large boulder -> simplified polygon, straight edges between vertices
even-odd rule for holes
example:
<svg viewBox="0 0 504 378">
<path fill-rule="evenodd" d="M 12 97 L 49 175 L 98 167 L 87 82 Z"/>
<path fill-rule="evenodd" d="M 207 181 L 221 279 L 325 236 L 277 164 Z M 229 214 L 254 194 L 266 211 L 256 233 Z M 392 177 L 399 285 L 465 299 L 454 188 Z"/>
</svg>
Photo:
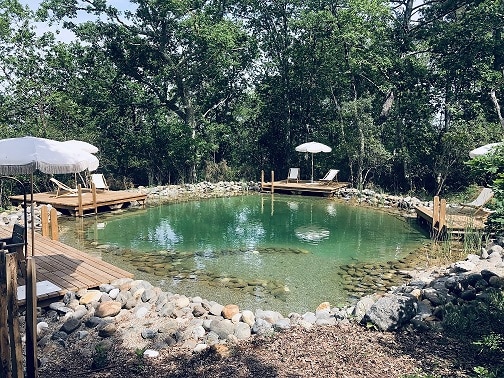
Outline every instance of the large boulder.
<svg viewBox="0 0 504 378">
<path fill-rule="evenodd" d="M 364 316 L 361 322 L 365 324 L 369 322 L 373 324 L 379 329 L 383 331 L 391 331 L 399 329 L 410 321 L 417 314 L 417 302 L 415 298 L 409 295 L 395 294 L 391 294 L 380 298 L 371 306 Z"/>
</svg>

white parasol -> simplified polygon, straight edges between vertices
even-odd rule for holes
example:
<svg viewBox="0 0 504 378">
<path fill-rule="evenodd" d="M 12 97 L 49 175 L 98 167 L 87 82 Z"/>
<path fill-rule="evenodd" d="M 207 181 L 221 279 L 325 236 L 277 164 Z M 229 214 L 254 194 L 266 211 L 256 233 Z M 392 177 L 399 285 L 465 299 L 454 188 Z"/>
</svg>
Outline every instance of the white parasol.
<svg viewBox="0 0 504 378">
<path fill-rule="evenodd" d="M 81 149 L 74 148 L 66 143 L 48 139 L 27 136 L 24 137 L 4 139 L 0 140 L 0 175 L 8 175 L 31 174 L 31 185 L 32 223 L 34 219 L 33 196 L 33 173 L 38 170 L 44 173 L 55 174 L 75 173 L 80 172 L 86 169 L 93 170 L 98 168 L 99 161 L 94 155 Z M 32 224 L 32 256 L 34 251 L 34 228 Z"/>
<path fill-rule="evenodd" d="M 502 145 L 502 142 L 498 142 L 496 143 L 492 143 L 481 146 L 469 152 L 470 159 L 471 158 L 475 158 L 481 156 L 482 156 L 491 152 L 497 147 Z"/>
<path fill-rule="evenodd" d="M 86 169 L 93 170 L 97 169 L 99 163 L 97 158 L 90 153 L 67 144 L 49 139 L 26 136 L 28 137 L 12 138 L 0 140 L 0 174 L 10 175 L 25 174 L 31 174 L 38 170 L 44 173 L 53 174 L 60 174 L 81 172 Z"/>
<path fill-rule="evenodd" d="M 327 153 L 332 151 L 331 147 L 328 146 L 318 142 L 308 142 L 300 145 L 294 149 L 298 152 L 311 153 L 312 155 L 312 163 L 311 161 L 312 168 L 311 181 L 313 184 L 313 175 L 314 171 L 313 164 L 313 154 L 321 152 L 323 152 Z"/>
<path fill-rule="evenodd" d="M 86 152 L 93 154 L 97 153 L 100 150 L 96 146 L 87 142 L 79 140 L 77 140 L 71 139 L 73 140 L 68 140 L 63 142 L 64 144 L 69 146 L 72 148 L 79 149 Z M 87 175 L 85 180 L 80 173 L 76 173 L 74 174 L 75 178 L 75 184 L 77 187 L 77 175 L 79 175 L 80 179 L 87 188 L 88 184 Z M 89 169 L 89 171 L 95 170 L 97 168 L 97 164 L 95 169 Z"/>
<path fill-rule="evenodd" d="M 94 145 L 87 142 L 78 140 L 75 140 L 71 139 L 73 140 L 68 140 L 63 142 L 64 144 L 69 146 L 72 148 L 79 149 L 86 152 L 93 154 L 97 153 L 99 151 L 98 147 L 94 146 Z"/>
</svg>

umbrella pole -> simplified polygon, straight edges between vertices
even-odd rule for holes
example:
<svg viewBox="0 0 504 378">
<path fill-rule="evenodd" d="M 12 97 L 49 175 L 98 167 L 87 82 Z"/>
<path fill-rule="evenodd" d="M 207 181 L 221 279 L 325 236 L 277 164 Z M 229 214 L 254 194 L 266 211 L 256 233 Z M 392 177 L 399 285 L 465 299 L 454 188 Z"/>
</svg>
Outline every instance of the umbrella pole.
<svg viewBox="0 0 504 378">
<path fill-rule="evenodd" d="M 32 256 L 34 256 L 35 248 L 34 238 L 35 236 L 35 223 L 34 212 L 33 193 L 34 188 L 33 179 L 33 173 L 31 173 L 31 198 L 30 196 L 31 204 L 31 237 L 32 243 L 31 241 Z"/>
<path fill-rule="evenodd" d="M 312 152 L 312 170 L 311 179 L 311 183 L 313 183 L 314 170 L 313 159 L 313 155 L 314 155 Z"/>
</svg>

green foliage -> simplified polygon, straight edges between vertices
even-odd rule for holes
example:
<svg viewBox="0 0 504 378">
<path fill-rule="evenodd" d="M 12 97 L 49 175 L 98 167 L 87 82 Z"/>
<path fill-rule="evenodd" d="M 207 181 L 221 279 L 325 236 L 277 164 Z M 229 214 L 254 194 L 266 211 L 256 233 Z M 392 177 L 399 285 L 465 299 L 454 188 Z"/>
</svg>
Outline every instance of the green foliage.
<svg viewBox="0 0 504 378">
<path fill-rule="evenodd" d="M 490 333 L 490 334 L 482 336 L 480 340 L 475 341 L 472 343 L 480 348 L 480 354 L 485 350 L 492 351 L 502 351 L 504 344 L 504 336 L 500 334 Z"/>
<path fill-rule="evenodd" d="M 283 172 L 290 166 L 300 166 L 309 171 L 309 162 L 293 150 L 296 145 L 313 139 L 334 147 L 332 154 L 320 154 L 315 161 L 315 176 L 335 167 L 341 170 L 340 177 L 360 187 L 370 183 L 389 191 L 434 193 L 459 191 L 476 180 L 481 186 L 494 180 L 490 168 L 482 176 L 468 175 L 467 152 L 484 141 L 501 139 L 502 130 L 496 108 L 502 104 L 504 59 L 502 3 L 494 1 L 436 1 L 390 7 L 390 2 L 381 0 L 319 1 L 274 1 L 242 0 L 230 2 L 162 1 L 137 0 L 122 4 L 127 11 L 118 10 L 103 1 L 44 0 L 35 13 L 15 1 L 0 1 L 0 138 L 30 134 L 57 139 L 82 139 L 98 145 L 101 169 L 117 182 L 140 184 L 159 184 L 185 182 L 212 176 L 258 180 L 261 170 Z M 57 42 L 58 35 L 47 31 L 43 36 L 35 34 L 34 21 L 50 23 L 60 30 L 68 29 L 76 35 L 71 42 Z M 100 20 L 79 23 L 79 17 L 85 13 Z M 492 217 L 496 225 L 503 224 L 500 209 Z M 215 168 L 227 166 L 225 174 Z"/>
<path fill-rule="evenodd" d="M 482 366 L 477 366 L 473 368 L 473 370 L 476 374 L 476 377 L 481 378 L 498 378 L 500 375 L 498 370 L 496 371 L 491 371 L 488 369 Z"/>
<path fill-rule="evenodd" d="M 145 366 L 144 352 L 145 352 L 147 348 L 145 347 L 143 348 L 136 348 L 134 352 L 135 352 L 135 357 L 136 357 L 134 362 L 130 369 L 132 371 L 140 375 L 143 371 Z"/>
<path fill-rule="evenodd" d="M 107 347 L 101 344 L 97 344 L 95 347 L 92 357 L 92 363 L 91 368 L 95 369 L 99 369 L 103 368 L 107 366 L 109 362 L 108 359 L 108 351 Z"/>
<path fill-rule="evenodd" d="M 471 160 L 467 163 L 479 177 L 483 179 L 485 184 L 493 188 L 495 195 L 491 205 L 493 212 L 489 217 L 486 223 L 487 230 L 491 233 L 500 234 L 504 231 L 504 148 L 498 146 L 489 153 Z"/>
<path fill-rule="evenodd" d="M 493 361 L 501 361 L 504 354 L 503 342 L 504 340 L 504 291 L 495 289 L 486 297 L 482 297 L 482 300 L 468 302 L 457 305 L 450 304 L 446 306 L 443 318 L 443 329 L 452 335 L 467 341 L 474 347 L 481 356 L 481 361 L 485 361 L 488 365 Z M 473 368 L 478 377 L 498 377 L 500 368 L 495 366 L 491 367 L 487 366 L 477 366 Z"/>
<path fill-rule="evenodd" d="M 443 327 L 447 332 L 464 337 L 468 337 L 474 340 L 479 340 L 490 335 L 494 335 L 493 340 L 504 336 L 504 293 L 500 290 L 494 290 L 491 294 L 483 300 L 470 302 L 459 305 L 448 304 L 445 308 L 443 318 Z"/>
<path fill-rule="evenodd" d="M 230 168 L 225 160 L 218 163 L 215 163 L 211 161 L 207 161 L 206 163 L 205 176 L 205 180 L 210 182 L 229 181 L 233 176 Z"/>
</svg>

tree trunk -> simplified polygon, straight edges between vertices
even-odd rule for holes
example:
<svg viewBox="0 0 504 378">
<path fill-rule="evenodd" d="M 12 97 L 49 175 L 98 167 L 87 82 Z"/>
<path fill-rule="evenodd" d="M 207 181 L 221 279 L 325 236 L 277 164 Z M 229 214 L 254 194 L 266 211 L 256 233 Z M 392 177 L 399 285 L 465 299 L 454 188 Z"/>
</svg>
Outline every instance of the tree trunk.
<svg viewBox="0 0 504 378">
<path fill-rule="evenodd" d="M 491 98 L 501 126 L 504 130 L 504 119 L 502 115 L 501 110 L 498 99 L 497 98 L 496 93 L 494 89 L 493 88 L 490 92 L 490 96 Z"/>
</svg>

